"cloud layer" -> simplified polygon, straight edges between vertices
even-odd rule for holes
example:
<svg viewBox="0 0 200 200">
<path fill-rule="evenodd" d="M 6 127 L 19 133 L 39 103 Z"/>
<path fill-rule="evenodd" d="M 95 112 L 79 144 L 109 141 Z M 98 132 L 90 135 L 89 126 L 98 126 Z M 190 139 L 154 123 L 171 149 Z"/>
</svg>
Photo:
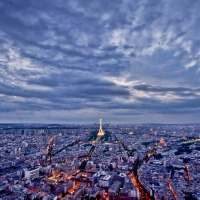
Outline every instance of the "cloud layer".
<svg viewBox="0 0 200 200">
<path fill-rule="evenodd" d="M 158 0 L 126 1 L 76 1 L 72 0 L 66 1 L 62 0 L 48 1 L 9 1 L 5 0 L 0 2 L 0 40 L 1 44 L 0 51 L 0 122 L 30 122 L 91 123 L 96 122 L 101 116 L 106 122 L 117 123 L 171 123 L 200 122 L 200 80 L 199 76 L 200 64 L 200 18 L 199 8 L 200 4 L 199 0 L 156 1 Z"/>
</svg>

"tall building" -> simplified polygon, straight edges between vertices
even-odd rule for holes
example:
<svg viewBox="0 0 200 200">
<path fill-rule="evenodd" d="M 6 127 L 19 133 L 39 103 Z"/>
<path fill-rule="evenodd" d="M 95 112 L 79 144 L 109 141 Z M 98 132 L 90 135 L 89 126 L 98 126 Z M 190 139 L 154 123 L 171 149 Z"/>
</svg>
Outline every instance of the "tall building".
<svg viewBox="0 0 200 200">
<path fill-rule="evenodd" d="M 36 168 L 32 169 L 25 169 L 25 178 L 32 180 L 38 178 L 39 176 L 39 172 L 40 168 Z"/>
<path fill-rule="evenodd" d="M 100 125 L 99 129 L 98 136 L 103 136 L 104 134 L 104 132 L 102 128 L 102 119 L 100 119 Z"/>
<path fill-rule="evenodd" d="M 106 175 L 102 177 L 99 179 L 99 186 L 102 187 L 110 187 L 110 186 L 113 181 L 113 175 Z"/>
</svg>

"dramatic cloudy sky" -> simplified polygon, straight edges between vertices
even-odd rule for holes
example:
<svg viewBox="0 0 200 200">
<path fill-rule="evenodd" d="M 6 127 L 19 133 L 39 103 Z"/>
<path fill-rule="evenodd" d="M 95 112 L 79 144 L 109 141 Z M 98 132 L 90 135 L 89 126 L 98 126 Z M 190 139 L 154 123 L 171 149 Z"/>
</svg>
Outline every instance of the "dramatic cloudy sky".
<svg viewBox="0 0 200 200">
<path fill-rule="evenodd" d="M 200 0 L 194 0 L 123 0 L 69 0 L 65 1 L 59 0 L 0 0 L 0 123 L 9 122 L 80 123 L 96 123 L 102 117 L 104 122 L 111 123 L 173 123 L 200 122 Z"/>
</svg>

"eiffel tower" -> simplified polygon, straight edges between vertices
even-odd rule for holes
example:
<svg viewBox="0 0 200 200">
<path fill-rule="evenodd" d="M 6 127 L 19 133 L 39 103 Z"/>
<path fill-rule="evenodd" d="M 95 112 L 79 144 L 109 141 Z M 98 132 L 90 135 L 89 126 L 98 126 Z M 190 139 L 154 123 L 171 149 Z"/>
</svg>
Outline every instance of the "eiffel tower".
<svg viewBox="0 0 200 200">
<path fill-rule="evenodd" d="M 98 136 L 103 136 L 104 134 L 104 132 L 102 128 L 102 119 L 100 119 L 100 125 L 99 129 Z"/>
</svg>

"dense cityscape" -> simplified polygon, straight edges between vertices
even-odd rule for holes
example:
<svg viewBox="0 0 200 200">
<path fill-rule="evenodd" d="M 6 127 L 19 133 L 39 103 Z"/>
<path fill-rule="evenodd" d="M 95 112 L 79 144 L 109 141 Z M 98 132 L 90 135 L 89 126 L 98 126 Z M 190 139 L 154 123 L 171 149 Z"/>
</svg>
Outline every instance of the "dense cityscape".
<svg viewBox="0 0 200 200">
<path fill-rule="evenodd" d="M 164 200 L 200 199 L 200 124 L 177 125 L 151 124 L 102 124 L 101 119 L 99 124 L 82 125 L 36 124 L 0 124 L 0 200 L 11 200 L 15 199 L 24 200 L 65 200 L 69 199 L 78 200 L 91 200 L 95 199 L 102 200 L 110 200 L 114 199 L 118 200 L 129 199 L 137 200 L 144 199 L 149 200 L 153 199 L 157 200 L 166 199 Z"/>
<path fill-rule="evenodd" d="M 200 33 L 200 0 L 136 0 L 114 1 L 102 0 L 96 1 L 84 0 L 0 0 L 0 133 L 0 200 L 200 200 Z"/>
</svg>

